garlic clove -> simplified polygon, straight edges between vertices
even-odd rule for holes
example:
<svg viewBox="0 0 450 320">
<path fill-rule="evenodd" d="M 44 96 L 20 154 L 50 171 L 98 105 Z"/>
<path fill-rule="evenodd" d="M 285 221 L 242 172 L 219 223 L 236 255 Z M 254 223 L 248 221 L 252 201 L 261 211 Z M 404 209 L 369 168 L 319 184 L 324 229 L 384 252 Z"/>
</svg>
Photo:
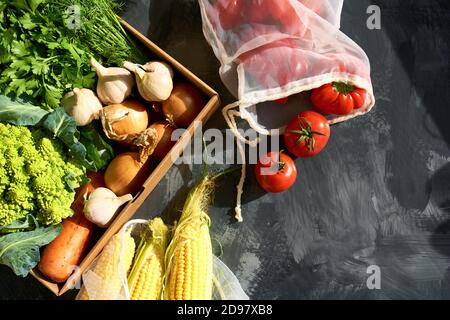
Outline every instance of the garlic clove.
<svg viewBox="0 0 450 320">
<path fill-rule="evenodd" d="M 97 90 L 97 94 L 100 99 L 105 105 L 121 103 L 128 97 L 130 96 L 135 83 L 134 77 L 131 72 L 124 68 L 114 67 L 106 68 L 99 63 L 95 58 L 91 58 L 91 64 L 97 72 L 98 77 Z"/>
<path fill-rule="evenodd" d="M 166 62 L 153 61 L 149 62 L 142 66 L 126 61 L 123 66 L 132 72 L 135 73 L 137 86 L 140 94 L 145 100 L 155 102 L 160 102 L 168 99 L 173 89 L 173 70 Z"/>
<path fill-rule="evenodd" d="M 94 120 L 99 118 L 99 114 L 102 109 L 102 105 L 100 101 L 92 90 L 83 88 L 76 88 L 66 94 L 61 101 L 61 105 L 64 107 L 65 111 L 75 119 L 77 126 L 85 126 L 89 124 Z"/>
<path fill-rule="evenodd" d="M 127 194 L 123 196 L 118 197 L 108 188 L 101 187 L 94 190 L 90 195 L 88 199 L 85 203 L 83 212 L 88 220 L 100 227 L 104 228 L 108 226 L 112 221 L 118 210 L 122 205 L 132 200 L 133 198 L 132 194 Z"/>
</svg>

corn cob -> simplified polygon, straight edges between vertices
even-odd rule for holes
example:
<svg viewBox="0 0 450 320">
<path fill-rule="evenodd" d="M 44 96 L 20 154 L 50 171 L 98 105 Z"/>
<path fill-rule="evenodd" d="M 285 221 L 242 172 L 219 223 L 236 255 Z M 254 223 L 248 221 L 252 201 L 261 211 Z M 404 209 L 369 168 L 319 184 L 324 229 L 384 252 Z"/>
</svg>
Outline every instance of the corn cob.
<svg viewBox="0 0 450 320">
<path fill-rule="evenodd" d="M 165 271 L 164 264 L 164 258 L 169 239 L 169 229 L 164 223 L 161 218 L 155 218 L 149 222 L 149 230 L 143 234 L 141 242 L 136 257 L 135 261 L 128 277 L 128 282 L 130 293 L 131 300 L 157 300 L 161 299 L 161 295 L 163 276 Z"/>
<path fill-rule="evenodd" d="M 209 176 L 204 176 L 190 192 L 183 208 L 182 214 L 174 233 L 173 238 L 166 252 L 166 269 L 164 295 L 164 299 L 171 300 L 209 300 L 212 296 L 212 249 L 209 231 L 210 218 L 206 212 L 214 186 L 213 179 Z"/>
<path fill-rule="evenodd" d="M 104 248 L 95 265 L 91 270 L 95 273 L 99 281 L 96 281 L 95 285 L 90 285 L 88 293 L 85 286 L 83 286 L 76 300 L 111 300 L 116 299 L 120 296 L 123 285 L 122 278 L 126 280 L 126 275 L 130 268 L 134 256 L 135 248 L 135 244 L 134 240 L 131 236 L 130 231 L 128 231 L 123 234 L 123 246 L 124 244 L 122 263 L 119 262 L 122 251 L 122 234 L 121 232 L 113 236 L 113 237 Z M 121 268 L 122 265 L 124 269 Z"/>
</svg>

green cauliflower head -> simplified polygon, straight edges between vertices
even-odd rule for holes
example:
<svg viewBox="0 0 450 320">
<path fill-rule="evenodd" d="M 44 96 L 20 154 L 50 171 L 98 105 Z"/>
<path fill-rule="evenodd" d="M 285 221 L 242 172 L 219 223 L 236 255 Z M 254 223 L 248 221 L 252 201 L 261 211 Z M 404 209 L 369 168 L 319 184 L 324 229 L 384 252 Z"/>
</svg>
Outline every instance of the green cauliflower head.
<svg viewBox="0 0 450 320">
<path fill-rule="evenodd" d="M 25 127 L 9 125 L 0 123 L 0 226 L 9 225 L 12 221 L 24 218 L 29 214 L 33 214 L 39 222 L 45 225 L 59 224 L 63 219 L 71 216 L 73 212 L 70 208 L 75 196 L 75 188 L 79 187 L 86 177 L 84 167 L 67 154 L 61 142 L 51 138 L 41 130 L 31 130 Z"/>
</svg>

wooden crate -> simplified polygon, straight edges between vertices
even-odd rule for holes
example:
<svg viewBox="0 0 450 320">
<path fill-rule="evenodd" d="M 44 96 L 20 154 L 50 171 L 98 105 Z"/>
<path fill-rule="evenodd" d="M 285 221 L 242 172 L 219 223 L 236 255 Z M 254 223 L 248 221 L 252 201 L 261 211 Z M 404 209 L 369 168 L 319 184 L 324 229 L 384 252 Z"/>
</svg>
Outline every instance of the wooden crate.
<svg viewBox="0 0 450 320">
<path fill-rule="evenodd" d="M 112 236 L 117 233 L 124 224 L 132 218 L 142 204 L 172 166 L 174 161 L 179 157 L 184 149 L 190 142 L 194 132 L 194 125 L 192 123 L 186 132 L 179 140 L 168 155 L 163 159 L 147 179 L 141 189 L 132 202 L 128 203 L 119 214 L 86 256 L 72 276 L 64 283 L 55 283 L 48 279 L 36 269 L 31 273 L 35 278 L 49 289 L 56 295 L 61 295 L 73 288 L 79 281 L 81 275 L 102 250 Z M 146 47 L 154 56 L 163 61 L 167 62 L 173 67 L 175 72 L 181 75 L 201 90 L 209 99 L 206 104 L 196 118 L 195 121 L 206 122 L 217 109 L 220 103 L 218 94 L 211 88 L 181 64 L 126 22 L 122 20 L 122 24 L 129 34 Z"/>
</svg>

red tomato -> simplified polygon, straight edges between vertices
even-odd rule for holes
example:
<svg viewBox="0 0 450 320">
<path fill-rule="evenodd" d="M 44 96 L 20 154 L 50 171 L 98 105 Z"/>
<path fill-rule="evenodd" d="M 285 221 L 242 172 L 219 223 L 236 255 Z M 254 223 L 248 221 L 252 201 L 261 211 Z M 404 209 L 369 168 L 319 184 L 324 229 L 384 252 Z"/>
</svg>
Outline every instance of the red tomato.
<svg viewBox="0 0 450 320">
<path fill-rule="evenodd" d="M 332 72 L 354 74 L 366 79 L 370 79 L 369 73 L 367 67 L 362 60 L 352 55 L 344 53 L 330 53 L 324 55 L 322 59 L 318 59 L 312 63 L 312 74 L 318 75 Z"/>
<path fill-rule="evenodd" d="M 251 51 L 240 56 L 240 59 L 244 59 L 244 69 L 259 82 L 262 88 L 271 88 L 283 86 L 293 81 L 299 80 L 307 74 L 309 66 L 307 61 L 300 51 L 294 49 L 282 42 L 277 41 L 268 45 Z"/>
<path fill-rule="evenodd" d="M 281 152 L 269 152 L 261 158 L 255 166 L 255 172 L 256 178 L 260 186 L 266 191 L 272 193 L 279 193 L 287 190 L 293 185 L 297 177 L 297 170 L 294 161 L 287 155 Z"/>
<path fill-rule="evenodd" d="M 247 11 L 246 9 L 249 23 L 261 23 L 265 21 L 270 15 L 268 8 L 265 4 L 266 4 L 265 0 L 247 0 L 249 1 L 245 1 L 247 5 Z"/>
<path fill-rule="evenodd" d="M 294 39 L 287 38 L 285 39 L 277 40 L 261 46 L 254 49 L 246 52 L 240 55 L 239 58 L 242 61 L 247 59 L 264 51 L 268 49 L 285 47 L 290 48 L 295 48 L 296 44 Z M 254 38 L 261 35 L 265 35 L 269 33 L 271 29 L 267 30 L 267 28 L 263 27 L 254 28 L 254 33 L 249 32 L 242 35 L 241 39 L 241 43 L 244 44 L 250 41 Z"/>
<path fill-rule="evenodd" d="M 284 105 L 288 103 L 289 99 L 289 97 L 285 97 L 280 99 L 275 100 L 276 103 L 282 105 Z"/>
<path fill-rule="evenodd" d="M 291 54 L 289 62 L 290 64 L 287 71 L 288 75 L 288 79 L 285 80 L 281 78 L 280 80 L 282 80 L 280 84 L 283 86 L 284 85 L 290 82 L 299 80 L 307 74 L 309 69 L 309 64 L 307 60 L 304 56 L 302 52 L 297 50 L 291 50 Z"/>
<path fill-rule="evenodd" d="M 311 96 L 311 100 L 316 109 L 324 113 L 339 115 L 345 115 L 351 113 L 354 109 L 358 109 L 362 107 L 365 101 L 366 95 L 366 91 L 348 84 L 337 82 L 332 82 L 334 83 L 324 85 L 319 88 L 312 90 Z"/>
<path fill-rule="evenodd" d="M 272 17 L 279 22 L 283 22 L 282 18 L 283 19 L 286 15 L 287 16 L 288 12 L 293 10 L 292 6 L 290 5 L 289 0 L 266 0 L 265 2 L 269 10 Z"/>
<path fill-rule="evenodd" d="M 306 30 L 305 26 L 299 18 L 295 10 L 291 5 L 289 0 L 266 0 L 265 2 L 274 21 L 281 24 L 284 32 L 292 35 L 299 36 L 303 36 Z"/>
<path fill-rule="evenodd" d="M 297 157 L 311 157 L 316 155 L 321 152 L 328 142 L 330 135 L 330 127 L 326 118 L 322 115 L 313 111 L 305 111 L 298 114 L 288 125 L 284 134 L 284 141 L 288 150 Z"/>
<path fill-rule="evenodd" d="M 297 40 L 293 38 L 286 38 L 277 40 L 243 53 L 238 58 L 238 60 L 245 63 L 244 68 L 250 75 L 258 81 L 263 88 L 270 88 L 287 85 L 290 82 L 298 80 L 305 76 L 309 69 L 309 64 L 302 52 L 296 49 L 298 46 Z M 278 32 L 273 26 L 260 25 L 259 24 L 247 29 L 241 34 L 240 39 L 242 44 L 246 43 L 257 37 Z"/>
<path fill-rule="evenodd" d="M 330 69 L 330 71 L 347 73 L 351 74 L 355 74 L 367 79 L 370 78 L 367 67 L 361 59 L 353 55 L 345 53 L 331 53 L 326 55 L 327 59 L 327 69 Z"/>
<path fill-rule="evenodd" d="M 339 62 L 335 59 L 333 57 L 325 56 L 324 55 L 323 59 L 319 59 L 315 60 L 313 64 L 312 73 L 315 75 L 319 75 L 328 73 L 335 72 L 345 73 L 346 71 L 345 65 Z"/>
<path fill-rule="evenodd" d="M 239 0 L 219 0 L 216 4 L 218 12 L 221 25 L 224 30 L 232 29 L 239 26 L 241 24 L 244 12 L 245 1 Z"/>
</svg>

